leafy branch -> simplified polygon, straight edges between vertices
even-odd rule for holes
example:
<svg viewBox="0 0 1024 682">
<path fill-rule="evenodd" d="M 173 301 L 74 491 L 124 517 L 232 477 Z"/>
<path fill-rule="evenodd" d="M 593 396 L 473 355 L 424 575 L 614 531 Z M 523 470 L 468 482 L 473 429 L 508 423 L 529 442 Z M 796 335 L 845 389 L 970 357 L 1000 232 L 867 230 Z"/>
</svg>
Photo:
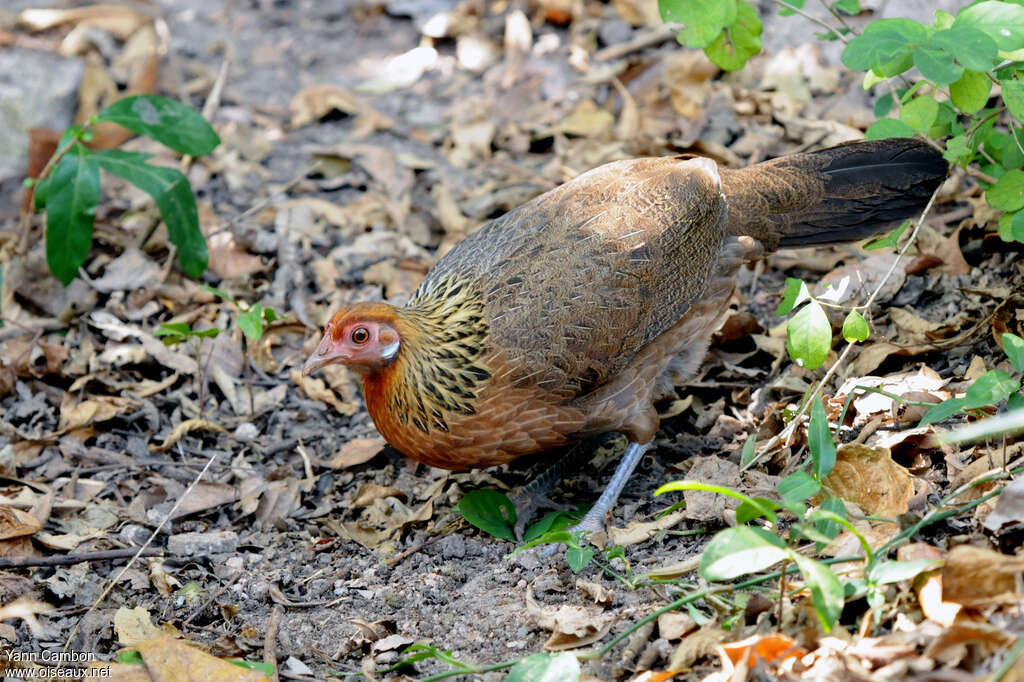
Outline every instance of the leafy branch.
<svg viewBox="0 0 1024 682">
<path fill-rule="evenodd" d="M 217 134 L 198 112 L 173 100 L 155 95 L 139 95 L 121 99 L 94 116 L 87 126 L 71 126 L 62 135 L 55 152 L 37 179 L 30 182 L 31 206 L 46 213 L 46 256 L 49 269 L 65 286 L 71 282 L 87 259 L 91 249 L 95 216 L 100 197 L 100 169 L 131 183 L 152 197 L 167 227 L 170 240 L 176 247 L 179 261 L 187 275 L 198 278 L 205 269 L 209 258 L 206 242 L 200 230 L 196 203 L 187 177 L 177 169 L 153 165 L 147 162 L 153 155 L 114 149 L 94 151 L 88 147 L 94 125 L 106 122 L 116 123 L 138 134 L 147 136 L 180 153 L 195 156 L 207 154 L 221 142 Z M 27 245 L 30 223 L 27 213 L 23 227 L 21 245 L 23 250 Z"/>
</svg>

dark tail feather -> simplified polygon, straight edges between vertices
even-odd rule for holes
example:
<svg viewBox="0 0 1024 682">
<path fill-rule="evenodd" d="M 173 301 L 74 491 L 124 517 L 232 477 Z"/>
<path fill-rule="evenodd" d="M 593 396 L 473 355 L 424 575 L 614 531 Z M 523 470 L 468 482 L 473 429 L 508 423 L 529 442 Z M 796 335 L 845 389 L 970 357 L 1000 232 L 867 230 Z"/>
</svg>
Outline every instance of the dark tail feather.
<svg viewBox="0 0 1024 682">
<path fill-rule="evenodd" d="M 851 143 L 813 152 L 792 155 L 723 174 L 724 189 L 729 201 L 729 230 L 731 234 L 753 236 L 770 248 L 804 246 L 864 239 L 884 231 L 895 223 L 920 213 L 935 190 L 945 179 L 949 167 L 939 151 L 919 140 L 904 138 Z"/>
</svg>

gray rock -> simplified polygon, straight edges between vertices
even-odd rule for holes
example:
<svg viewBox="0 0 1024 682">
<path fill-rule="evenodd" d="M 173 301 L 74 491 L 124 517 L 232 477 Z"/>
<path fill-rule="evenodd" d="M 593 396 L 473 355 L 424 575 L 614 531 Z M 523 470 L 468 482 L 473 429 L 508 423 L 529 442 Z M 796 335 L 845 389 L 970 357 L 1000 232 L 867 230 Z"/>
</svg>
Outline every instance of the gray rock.
<svg viewBox="0 0 1024 682">
<path fill-rule="evenodd" d="M 203 533 L 194 532 L 178 534 L 168 537 L 168 551 L 173 554 L 181 556 L 192 556 L 227 553 L 236 551 L 239 544 L 239 538 L 237 533 L 233 531 L 216 531 Z"/>
<path fill-rule="evenodd" d="M 62 131 L 72 123 L 76 107 L 78 90 L 83 76 L 84 66 L 80 60 L 59 55 L 51 51 L 11 48 L 0 52 L 0 182 L 25 173 L 29 143 L 28 130 L 33 127 L 44 127 Z"/>
</svg>

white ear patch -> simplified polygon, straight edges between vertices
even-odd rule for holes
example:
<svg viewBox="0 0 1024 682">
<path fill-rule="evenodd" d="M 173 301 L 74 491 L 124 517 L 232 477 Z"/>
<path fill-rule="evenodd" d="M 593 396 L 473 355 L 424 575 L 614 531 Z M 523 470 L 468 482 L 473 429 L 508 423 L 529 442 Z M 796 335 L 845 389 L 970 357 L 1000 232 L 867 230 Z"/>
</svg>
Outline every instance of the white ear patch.
<svg viewBox="0 0 1024 682">
<path fill-rule="evenodd" d="M 395 340 L 395 341 L 381 349 L 381 354 L 382 358 L 389 360 L 393 359 L 399 350 L 400 344 L 400 340 Z"/>
</svg>

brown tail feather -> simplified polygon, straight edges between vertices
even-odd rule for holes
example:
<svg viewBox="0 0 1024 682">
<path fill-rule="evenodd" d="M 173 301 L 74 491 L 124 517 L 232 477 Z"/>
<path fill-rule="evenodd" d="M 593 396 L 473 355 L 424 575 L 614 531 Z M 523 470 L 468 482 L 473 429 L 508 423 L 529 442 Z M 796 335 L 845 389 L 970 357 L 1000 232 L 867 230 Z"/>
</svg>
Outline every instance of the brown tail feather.
<svg viewBox="0 0 1024 682">
<path fill-rule="evenodd" d="M 754 236 L 769 249 L 857 240 L 871 236 L 921 211 L 934 191 L 947 175 L 948 165 L 939 151 L 917 139 L 887 139 L 846 144 L 818 151 L 787 156 L 743 169 L 722 171 L 723 188 L 728 200 L 730 234 Z"/>
</svg>

